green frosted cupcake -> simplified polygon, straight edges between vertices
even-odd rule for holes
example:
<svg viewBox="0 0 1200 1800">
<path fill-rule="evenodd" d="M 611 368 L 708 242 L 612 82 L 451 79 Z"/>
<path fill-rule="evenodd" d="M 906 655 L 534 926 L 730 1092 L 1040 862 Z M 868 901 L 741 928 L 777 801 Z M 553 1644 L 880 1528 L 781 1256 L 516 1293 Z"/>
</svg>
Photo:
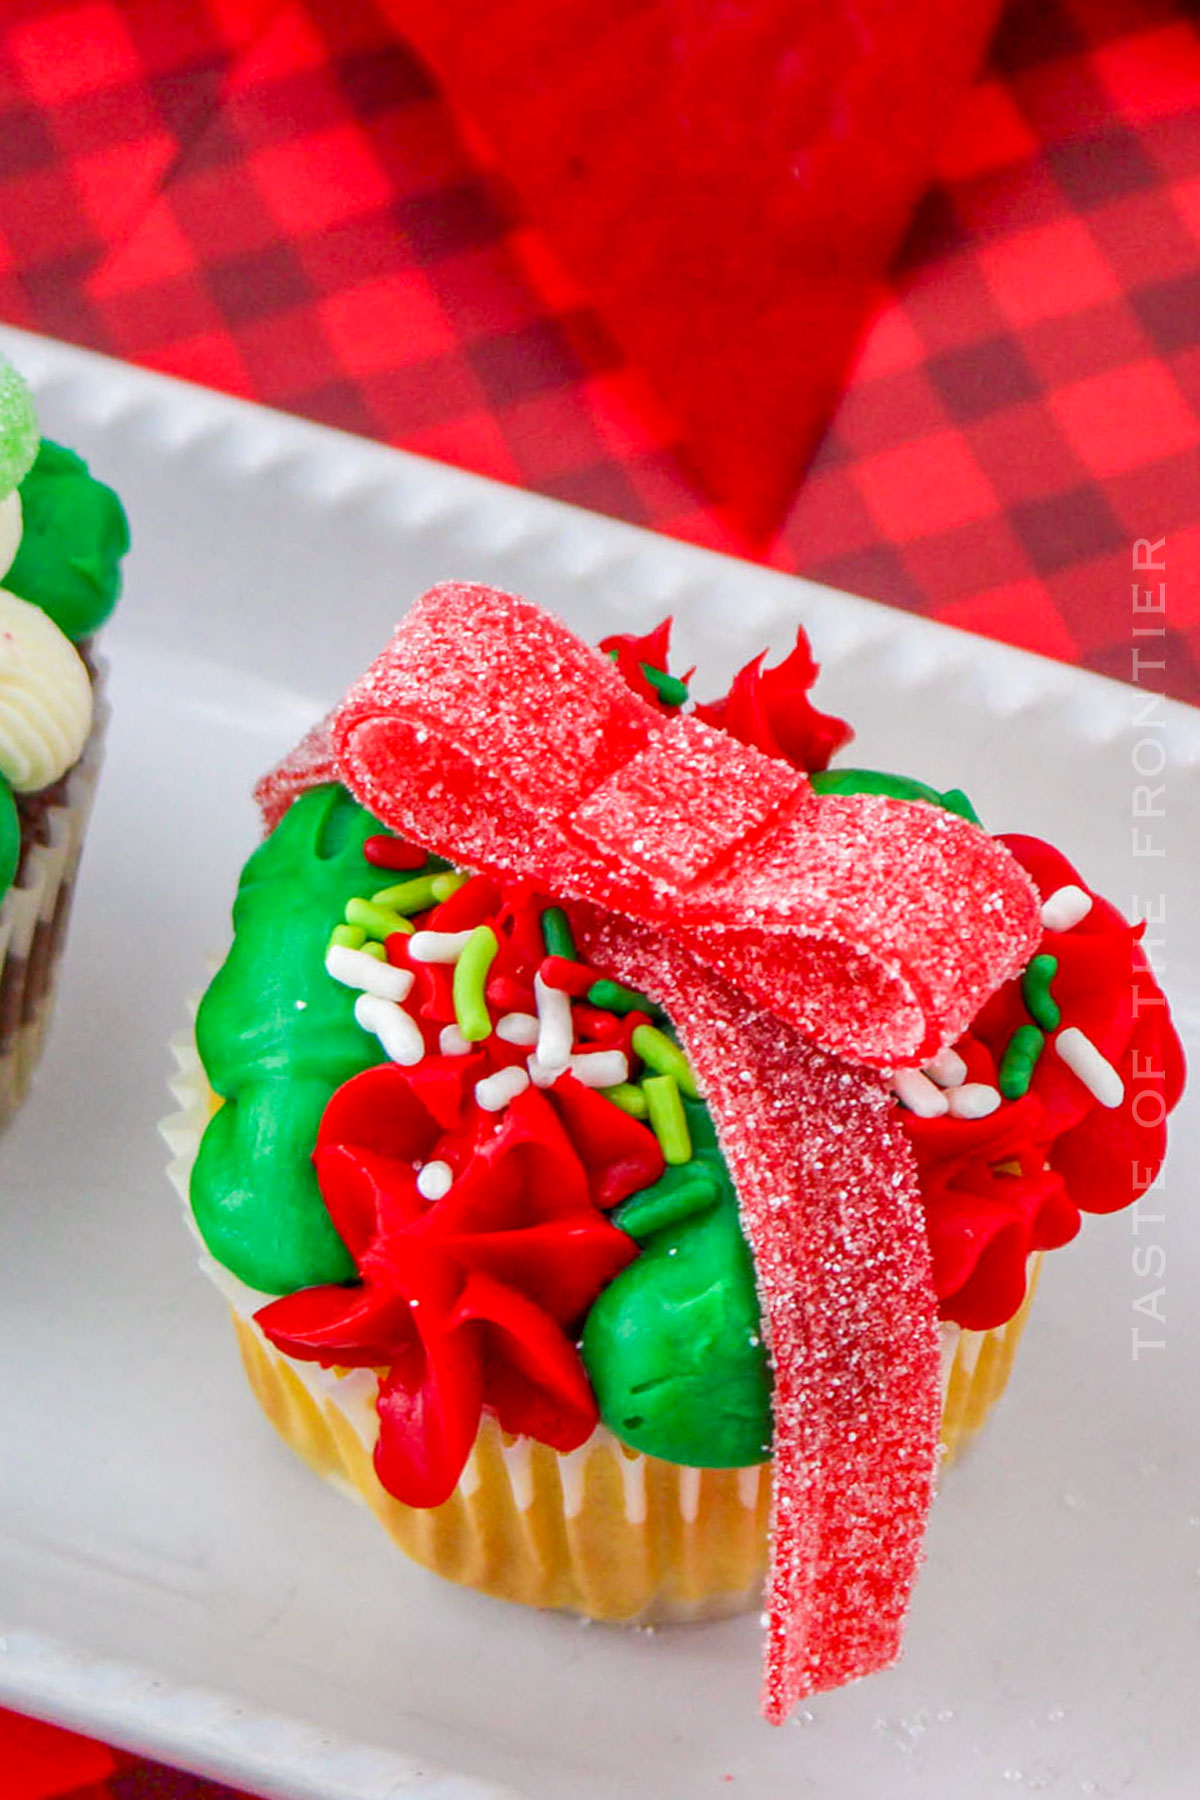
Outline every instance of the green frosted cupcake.
<svg viewBox="0 0 1200 1800">
<path fill-rule="evenodd" d="M 31 394 L 15 367 L 0 356 L 0 1125 L 5 1124 L 24 1096 L 44 1035 L 86 820 L 99 767 L 105 715 L 93 639 L 115 604 L 120 588 L 120 564 L 129 542 L 126 516 L 114 492 L 94 479 L 76 454 L 41 438 Z"/>
</svg>

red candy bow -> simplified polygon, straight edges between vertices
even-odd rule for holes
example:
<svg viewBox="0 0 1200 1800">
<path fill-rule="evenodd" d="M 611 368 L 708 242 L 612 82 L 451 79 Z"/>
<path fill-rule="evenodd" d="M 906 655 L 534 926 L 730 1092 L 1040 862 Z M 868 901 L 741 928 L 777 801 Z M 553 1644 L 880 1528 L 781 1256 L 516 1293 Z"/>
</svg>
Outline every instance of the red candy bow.
<svg viewBox="0 0 1200 1800">
<path fill-rule="evenodd" d="M 668 718 L 630 690 L 610 663 L 532 605 L 485 588 L 449 583 L 423 596 L 344 704 L 258 790 L 268 826 L 306 786 L 336 778 L 398 833 L 458 862 L 567 898 L 590 961 L 655 994 L 674 1016 L 719 1131 L 755 1259 L 774 1374 L 775 1445 L 765 1712 L 779 1722 L 799 1698 L 894 1661 L 932 1489 L 939 1420 L 938 1316 L 913 1155 L 874 1069 L 922 1060 L 959 1034 L 997 985 L 1021 969 L 1040 941 L 1038 899 L 1008 851 L 964 820 L 935 808 L 873 796 L 817 797 L 799 771 L 691 717 Z"/>
<path fill-rule="evenodd" d="M 1038 943 L 1037 901 L 1029 879 L 1003 847 L 957 815 L 877 796 L 815 796 L 801 772 L 691 717 L 668 719 L 632 692 L 610 662 L 526 602 L 482 587 L 446 583 L 416 603 L 389 646 L 322 729 L 258 789 L 269 824 L 278 818 L 297 791 L 335 770 L 368 809 L 403 835 L 478 868 L 533 880 L 561 898 L 590 902 L 675 939 L 744 993 L 833 1052 L 880 1069 L 927 1058 L 962 1031 L 990 993 L 1028 960 Z"/>
</svg>

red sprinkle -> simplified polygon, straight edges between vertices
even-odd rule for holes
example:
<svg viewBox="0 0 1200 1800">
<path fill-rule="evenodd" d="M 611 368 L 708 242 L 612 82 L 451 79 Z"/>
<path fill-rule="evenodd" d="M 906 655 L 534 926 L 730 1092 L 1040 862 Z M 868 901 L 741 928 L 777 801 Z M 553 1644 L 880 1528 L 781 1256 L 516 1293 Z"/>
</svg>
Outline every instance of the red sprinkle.
<svg viewBox="0 0 1200 1800">
<path fill-rule="evenodd" d="M 563 991 L 576 998 L 583 998 L 598 978 L 596 971 L 579 961 L 548 954 L 542 961 L 539 968 L 540 977 L 547 986 Z"/>
<path fill-rule="evenodd" d="M 413 871 L 422 868 L 428 860 L 428 853 L 424 850 L 390 834 L 377 834 L 365 840 L 363 846 L 363 854 L 366 860 L 375 867 L 398 871 Z"/>
<path fill-rule="evenodd" d="M 489 977 L 485 990 L 485 997 L 490 1007 L 500 1012 L 533 1010 L 533 991 L 530 983 L 510 975 L 501 973 Z"/>
</svg>

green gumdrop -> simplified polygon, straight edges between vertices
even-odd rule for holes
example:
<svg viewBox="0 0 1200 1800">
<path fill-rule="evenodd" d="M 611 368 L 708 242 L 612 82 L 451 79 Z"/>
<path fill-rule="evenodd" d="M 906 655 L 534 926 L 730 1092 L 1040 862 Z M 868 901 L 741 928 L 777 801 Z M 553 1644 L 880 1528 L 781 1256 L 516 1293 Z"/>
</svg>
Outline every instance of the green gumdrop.
<svg viewBox="0 0 1200 1800">
<path fill-rule="evenodd" d="M 941 792 L 918 780 L 881 771 L 839 768 L 815 772 L 809 778 L 814 791 L 823 794 L 847 794 L 862 793 L 877 794 L 904 800 L 919 800 L 948 810 L 976 824 L 981 822 L 968 797 L 959 788 Z"/>
<path fill-rule="evenodd" d="M 244 868 L 234 907 L 235 942 L 204 997 L 195 1024 L 197 1044 L 213 1089 L 225 1099 L 206 1131 L 192 1175 L 191 1200 L 198 1227 L 212 1255 L 247 1284 L 272 1294 L 354 1278 L 354 1265 L 321 1199 L 310 1157 L 323 1111 L 336 1087 L 384 1058 L 379 1043 L 354 1021 L 355 993 L 328 977 L 323 964 L 329 936 L 350 897 L 367 895 L 379 886 L 380 874 L 362 855 L 363 842 L 383 828 L 338 785 L 313 788 L 296 801 Z"/>
<path fill-rule="evenodd" d="M 40 433 L 32 396 L 23 378 L 7 358 L 0 356 L 0 499 L 4 498 L 19 485 L 34 463 L 38 450 Z"/>
<path fill-rule="evenodd" d="M 16 875 L 20 857 L 21 826 L 16 804 L 11 787 L 4 777 L 0 775 L 0 901 L 7 893 Z"/>
<path fill-rule="evenodd" d="M 658 1184 L 632 1197 L 614 1216 L 617 1223 L 645 1244 L 640 1256 L 602 1291 L 585 1321 L 581 1349 L 603 1421 L 624 1443 L 668 1461 L 699 1467 L 739 1467 L 763 1461 L 771 1452 L 771 1380 L 761 1338 L 761 1321 L 752 1260 L 741 1232 L 736 1196 L 703 1104 L 684 1101 L 696 1154 L 689 1163 L 668 1170 Z"/>
<path fill-rule="evenodd" d="M 2 585 L 41 608 L 73 642 L 90 634 L 108 619 L 121 589 L 120 561 L 129 548 L 129 527 L 121 502 L 111 489 L 91 476 L 85 463 L 76 453 L 43 439 L 35 461 L 20 486 L 23 528 L 17 555 Z"/>
</svg>

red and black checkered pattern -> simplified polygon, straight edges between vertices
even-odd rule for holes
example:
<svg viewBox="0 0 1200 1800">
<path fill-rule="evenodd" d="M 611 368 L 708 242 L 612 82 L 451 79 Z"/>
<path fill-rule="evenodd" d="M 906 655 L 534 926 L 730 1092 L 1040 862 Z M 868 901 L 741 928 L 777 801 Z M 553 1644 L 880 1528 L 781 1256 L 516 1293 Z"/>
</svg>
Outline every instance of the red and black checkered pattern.
<svg viewBox="0 0 1200 1800">
<path fill-rule="evenodd" d="M 1130 544 L 1166 535 L 1171 634 L 1162 675 L 1169 692 L 1200 699 L 1200 36 L 1183 0 L 1012 0 L 987 73 L 958 120 L 829 434 L 776 542 L 752 548 L 688 481 L 686 455 L 587 305 L 455 126 L 428 75 L 369 0 L 35 0 L 11 0 L 0 31 L 0 311 L 11 319 L 716 547 L 738 551 L 1117 675 L 1130 675 Z"/>
<path fill-rule="evenodd" d="M 867 340 L 854 378 L 785 529 L 786 566 L 1129 680 L 1132 673 L 1129 599 L 1132 542 L 1164 536 L 1171 638 L 1162 652 L 1170 691 L 1200 699 L 1200 36 L 1180 8 L 1148 0 L 1054 8 L 1036 1 L 1009 9 L 986 78 L 944 149 L 939 181 L 915 222 L 892 295 Z"/>
<path fill-rule="evenodd" d="M 62 1730 L 0 1709 L 0 1795 L 3 1800 L 245 1800 L 242 1796 L 223 1786 L 155 1765 Z"/>
</svg>

